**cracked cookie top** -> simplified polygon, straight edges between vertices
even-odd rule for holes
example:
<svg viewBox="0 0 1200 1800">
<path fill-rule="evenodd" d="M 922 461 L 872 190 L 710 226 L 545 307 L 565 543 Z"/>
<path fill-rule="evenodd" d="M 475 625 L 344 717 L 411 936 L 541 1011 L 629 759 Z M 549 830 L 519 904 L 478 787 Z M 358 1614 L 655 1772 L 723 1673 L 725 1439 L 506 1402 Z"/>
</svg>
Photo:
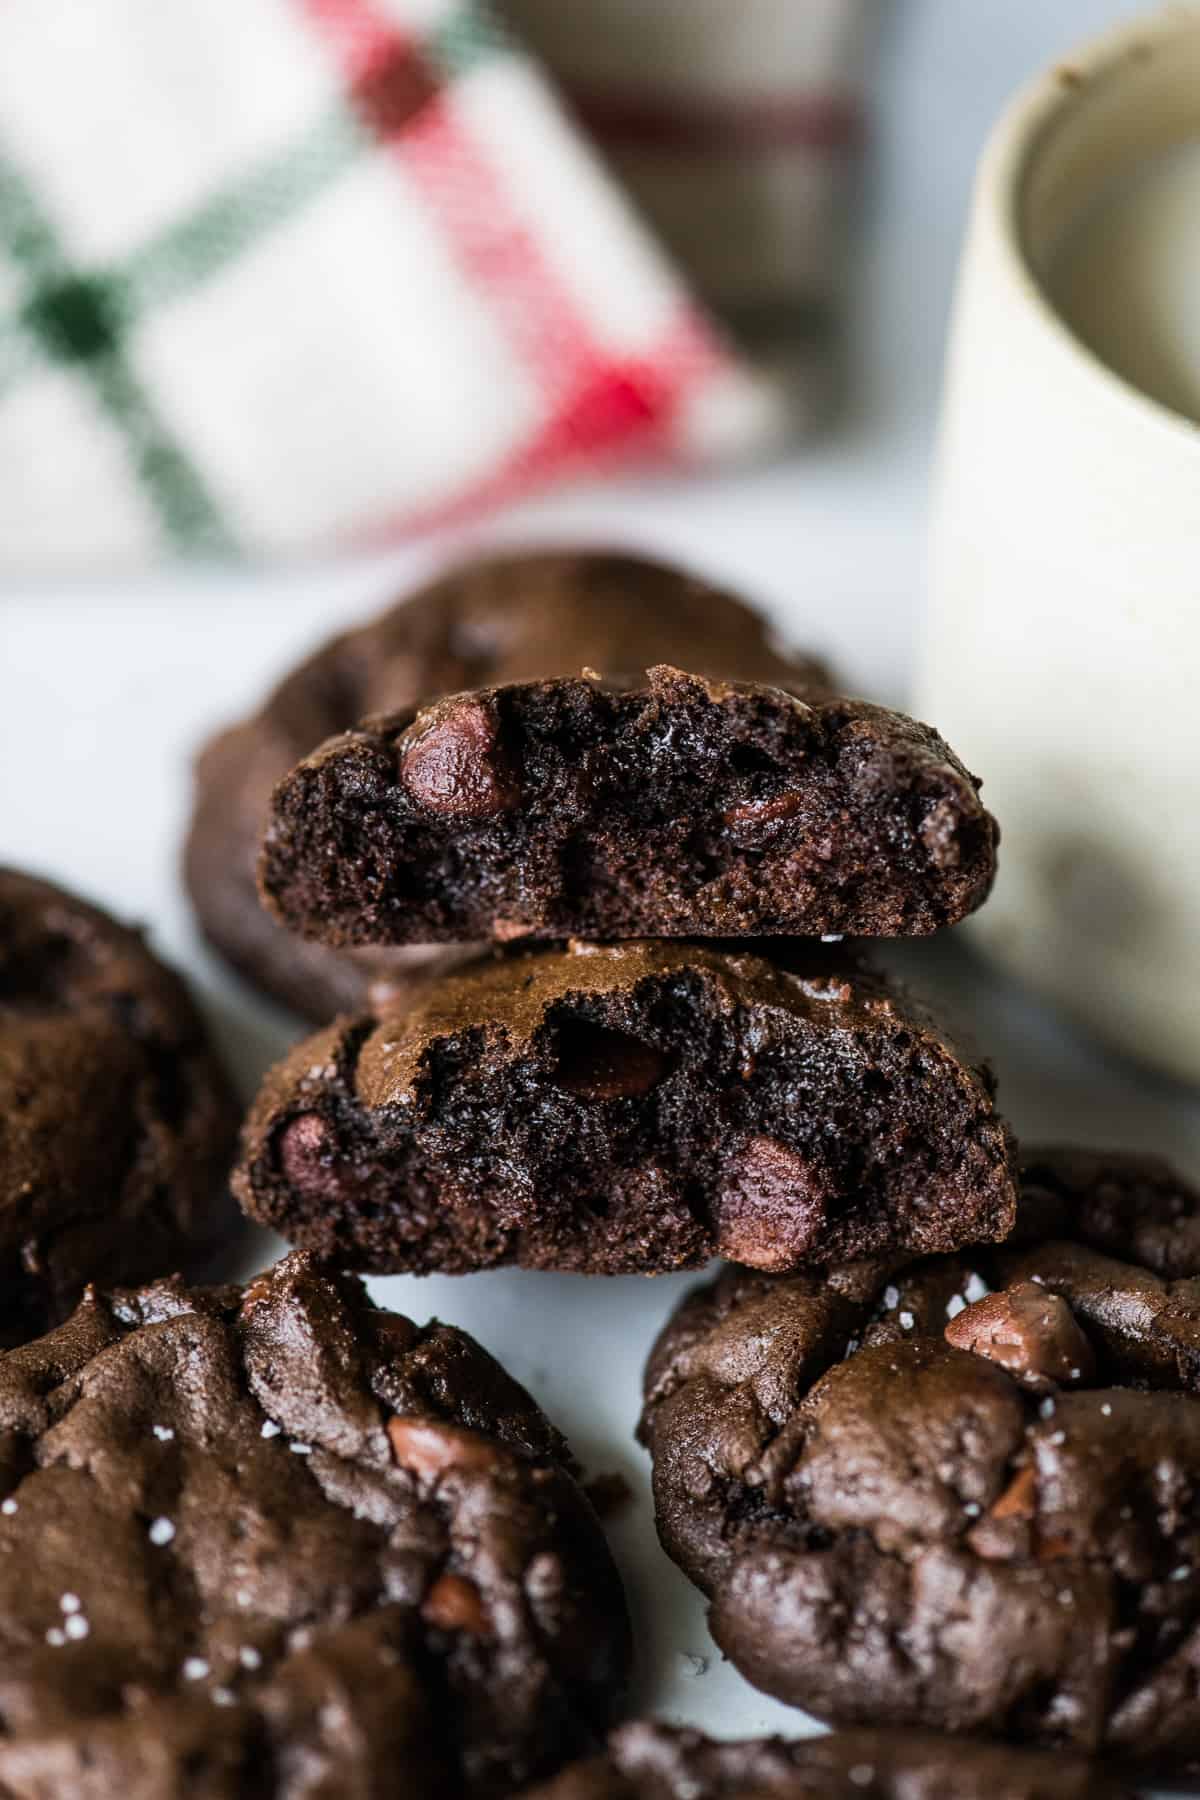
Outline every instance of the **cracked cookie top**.
<svg viewBox="0 0 1200 1800">
<path fill-rule="evenodd" d="M 142 1800 L 376 1792 L 398 1764 L 414 1800 L 512 1791 L 595 1741 L 627 1672 L 628 1630 L 620 1585 L 597 1521 L 575 1483 L 567 1447 L 527 1394 L 465 1333 L 374 1309 L 358 1281 L 326 1275 L 299 1253 L 242 1288 L 188 1290 L 177 1281 L 86 1299 L 58 1331 L 0 1356 L 0 1792 L 44 1797 L 133 1792 Z"/>
<path fill-rule="evenodd" d="M 826 1718 L 996 1732 L 1025 1742 L 1099 1748 L 1180 1768 L 1200 1754 L 1200 1287 L 1193 1275 L 1200 1194 L 1153 1159 L 1053 1151 L 1026 1159 L 1016 1233 L 1005 1244 L 901 1266 L 885 1262 L 850 1264 L 821 1277 L 774 1277 L 732 1267 L 683 1301 L 650 1355 L 641 1432 L 652 1452 L 659 1531 L 666 1549 L 710 1596 L 716 1639 L 753 1682 Z"/>
</svg>

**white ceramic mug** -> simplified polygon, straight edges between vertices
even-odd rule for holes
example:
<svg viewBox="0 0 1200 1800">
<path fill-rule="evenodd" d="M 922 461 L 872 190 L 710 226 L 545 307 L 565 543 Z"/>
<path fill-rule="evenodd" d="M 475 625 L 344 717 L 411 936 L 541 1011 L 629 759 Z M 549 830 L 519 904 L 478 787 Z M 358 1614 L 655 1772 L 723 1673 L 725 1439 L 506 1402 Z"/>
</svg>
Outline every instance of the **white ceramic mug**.
<svg viewBox="0 0 1200 1800">
<path fill-rule="evenodd" d="M 929 605 L 916 702 L 984 781 L 984 795 L 1002 824 L 1001 869 L 994 895 L 971 928 L 994 955 L 1122 1048 L 1192 1082 L 1200 1078 L 1200 426 L 1114 373 L 1066 325 L 1047 296 L 1047 279 L 1066 236 L 1115 183 L 1173 145 L 1200 139 L 1200 6 L 1178 6 L 1109 35 L 1037 80 L 1016 99 L 994 132 L 980 167 L 952 334 L 933 525 Z"/>
</svg>

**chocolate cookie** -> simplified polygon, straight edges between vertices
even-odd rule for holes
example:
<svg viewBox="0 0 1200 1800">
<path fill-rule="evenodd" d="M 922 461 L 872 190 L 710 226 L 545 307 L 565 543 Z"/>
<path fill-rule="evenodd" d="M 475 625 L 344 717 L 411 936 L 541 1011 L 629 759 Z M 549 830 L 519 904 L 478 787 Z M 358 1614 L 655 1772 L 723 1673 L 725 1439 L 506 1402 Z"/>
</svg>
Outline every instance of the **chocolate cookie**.
<svg viewBox="0 0 1200 1800">
<path fill-rule="evenodd" d="M 181 980 L 150 952 L 140 934 L 49 883 L 9 868 L 0 871 L 0 1342 L 17 1342 L 65 1316 L 87 1281 L 136 1281 L 203 1258 L 234 1225 L 237 1215 L 224 1189 L 239 1109 Z"/>
<path fill-rule="evenodd" d="M 637 1721 L 611 1733 L 606 1753 L 571 1767 L 525 1796 L 525 1800 L 1133 1800 L 1131 1788 L 1082 1759 L 1019 1749 L 1006 1745 L 934 1735 L 858 1729 L 790 1742 L 780 1738 L 720 1743 L 694 1731 Z"/>
<path fill-rule="evenodd" d="M 455 953 L 414 946 L 404 950 L 336 951 L 285 932 L 259 904 L 254 869 L 274 787 L 297 762 L 325 739 L 370 715 L 410 707 L 425 698 L 473 686 L 579 672 L 586 665 L 608 672 L 635 670 L 658 661 L 686 658 L 706 675 L 766 681 L 805 692 L 826 680 L 819 665 L 772 649 L 764 619 L 733 597 L 676 570 L 631 555 L 555 552 L 502 556 L 462 566 L 366 625 L 333 639 L 287 677 L 255 716 L 215 737 L 197 759 L 194 813 L 184 857 L 185 881 L 207 938 L 247 979 L 317 1022 L 368 1007 L 371 984 L 380 983 L 380 997 L 402 1002 L 415 978 L 457 959 Z"/>
<path fill-rule="evenodd" d="M 637 942 L 518 952 L 483 960 L 434 984 L 403 1015 L 343 1020 L 299 1046 L 269 1075 L 246 1123 L 235 1189 L 247 1213 L 293 1240 L 357 1269 L 461 1272 L 502 1263 L 611 1274 L 698 1267 L 718 1252 L 772 1270 L 897 1250 L 928 1251 L 1005 1235 L 1016 1207 L 1006 1129 L 994 1110 L 991 1083 L 915 1005 L 862 966 L 804 943 L 725 947 Z"/>
<path fill-rule="evenodd" d="M 69 1321 L 47 1337 L 0 1357 L 0 1562 L 0 1793 L 49 1800 L 135 1795 L 141 1800 L 197 1795 L 278 1800 L 391 1793 L 400 1774 L 406 1800 L 507 1793 L 587 1749 L 607 1724 L 630 1657 L 620 1582 L 561 1439 L 527 1394 L 465 1333 L 374 1309 L 359 1282 L 321 1273 L 308 1257 L 294 1254 L 244 1288 L 186 1290 L 177 1280 L 84 1301 Z"/>
<path fill-rule="evenodd" d="M 802 698 L 767 685 L 717 681 L 660 665 L 634 686 L 584 675 L 478 689 L 391 714 L 328 741 L 300 764 L 275 790 L 259 871 L 263 900 L 289 929 L 333 946 L 582 935 L 604 941 L 652 936 L 921 935 L 958 921 L 984 901 L 994 874 L 996 825 L 979 801 L 977 783 L 934 732 L 894 712 L 834 697 L 815 685 Z"/>
<path fill-rule="evenodd" d="M 753 1683 L 826 1719 L 994 1733 L 1021 1742 L 1117 1755 L 1177 1770 L 1200 1759 L 1200 1288 L 1195 1274 L 1200 1195 L 1156 1162 L 1048 1152 L 1028 1161 L 1016 1232 L 1006 1245 L 900 1267 L 864 1262 L 814 1277 L 773 1278 L 733 1268 L 683 1301 L 650 1356 L 641 1434 L 651 1450 L 660 1536 L 667 1551 L 708 1594 L 715 1638 Z"/>
</svg>

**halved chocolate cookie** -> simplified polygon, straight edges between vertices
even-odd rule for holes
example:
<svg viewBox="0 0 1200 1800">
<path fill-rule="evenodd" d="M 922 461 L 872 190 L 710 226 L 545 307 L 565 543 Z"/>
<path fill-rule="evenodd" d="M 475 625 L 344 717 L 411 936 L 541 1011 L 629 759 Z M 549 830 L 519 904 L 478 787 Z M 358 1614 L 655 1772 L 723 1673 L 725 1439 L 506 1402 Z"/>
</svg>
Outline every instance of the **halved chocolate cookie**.
<svg viewBox="0 0 1200 1800">
<path fill-rule="evenodd" d="M 398 1005 L 430 969 L 448 966 L 460 953 L 423 947 L 344 951 L 299 938 L 282 928 L 259 903 L 254 872 L 274 785 L 326 738 L 372 714 L 393 711 L 463 687 L 577 673 L 585 666 L 620 672 L 682 657 L 707 675 L 765 681 L 804 692 L 826 680 L 818 664 L 773 649 L 764 619 L 736 598 L 686 574 L 643 558 L 612 553 L 551 551 L 497 556 L 460 566 L 363 626 L 332 639 L 285 678 L 254 716 L 214 737 L 197 759 L 194 811 L 184 858 L 185 881 L 206 937 L 249 981 L 321 1024 L 339 1012 L 362 1011 L 375 995 Z"/>
<path fill-rule="evenodd" d="M 237 1223 L 224 1181 L 234 1146 L 239 1108 L 183 982 L 151 953 L 141 934 L 50 883 L 11 868 L 0 871 L 0 1342 L 15 1342 L 56 1322 L 74 1305 L 85 1283 L 136 1281 L 183 1266 L 194 1269 Z"/>
<path fill-rule="evenodd" d="M 280 921 L 305 936 L 335 947 L 481 939 L 798 935 L 921 935 L 955 922 L 984 902 L 993 876 L 997 827 L 978 799 L 978 785 L 933 730 L 884 709 L 838 698 L 815 684 L 801 698 L 778 687 L 714 680 L 660 665 L 634 686 L 583 676 L 476 689 L 374 720 L 323 744 L 279 784 L 259 866 L 262 896 Z"/>
<path fill-rule="evenodd" d="M 696 1731 L 641 1721 L 620 1726 L 609 1737 L 606 1753 L 573 1766 L 527 1795 L 524 1800 L 1133 1800 L 1132 1790 L 1116 1777 L 1081 1758 L 1020 1749 L 1007 1745 L 932 1734 L 856 1729 L 791 1742 L 780 1738 L 718 1742 Z"/>
<path fill-rule="evenodd" d="M 371 1305 L 361 1285 L 294 1254 L 243 1288 L 188 1290 L 177 1281 L 85 1299 L 70 1320 L 46 1338 L 0 1356 L 0 1793 L 51 1800 L 105 1797 L 289 1800 L 401 1792 L 418 1800 L 509 1793 L 590 1747 L 608 1724 L 629 1665 L 629 1631 L 618 1577 L 562 1439 L 528 1396 L 468 1335 L 436 1323 L 423 1327 Z"/>
<path fill-rule="evenodd" d="M 1111 1754 L 1177 1770 L 1200 1761 L 1200 1293 L 1195 1254 L 1200 1194 L 1154 1160 L 1051 1152 L 1029 1158 L 1017 1229 L 1006 1244 L 902 1266 L 882 1261 L 782 1279 L 731 1268 L 682 1302 L 649 1359 L 641 1435 L 652 1451 L 659 1533 L 668 1552 L 711 1598 L 711 1626 L 721 1647 L 756 1685 L 836 1723 L 918 1725 Z"/>
<path fill-rule="evenodd" d="M 401 1014 L 342 1021 L 299 1046 L 268 1077 L 247 1122 L 235 1189 L 249 1215 L 344 1265 L 371 1270 L 462 1271 L 504 1263 L 596 1273 L 652 1272 L 701 1265 L 718 1252 L 762 1268 L 782 1269 L 901 1249 L 912 1254 L 1005 1235 L 1015 1207 L 1007 1130 L 994 1110 L 990 1080 L 908 999 L 863 967 L 815 946 L 782 943 L 741 948 L 638 942 L 509 953 L 444 978 Z"/>
</svg>

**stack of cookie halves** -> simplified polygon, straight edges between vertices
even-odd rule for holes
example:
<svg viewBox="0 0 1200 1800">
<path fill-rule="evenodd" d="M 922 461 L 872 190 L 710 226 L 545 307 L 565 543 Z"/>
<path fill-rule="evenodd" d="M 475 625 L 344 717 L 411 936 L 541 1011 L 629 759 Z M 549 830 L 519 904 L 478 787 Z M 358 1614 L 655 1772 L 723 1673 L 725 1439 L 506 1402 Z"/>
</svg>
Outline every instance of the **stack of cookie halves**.
<svg viewBox="0 0 1200 1800">
<path fill-rule="evenodd" d="M 934 732 L 895 713 L 840 697 L 822 667 L 775 652 L 760 619 L 734 599 L 665 569 L 604 557 L 493 566 L 487 606 L 478 603 L 478 570 L 440 587 L 433 664 L 444 641 L 474 652 L 476 679 L 456 692 L 379 711 L 304 754 L 274 787 L 258 870 L 261 895 L 278 926 L 338 957 L 370 955 L 379 987 L 271 1073 L 248 1123 L 237 1190 L 247 1211 L 297 1243 L 358 1271 L 466 1271 L 508 1263 L 597 1275 L 701 1267 L 715 1254 L 763 1272 L 826 1267 L 867 1256 L 924 1255 L 1005 1237 L 1016 1212 L 1010 1146 L 986 1074 L 962 1056 L 935 1020 L 840 948 L 841 939 L 928 934 L 963 917 L 985 898 L 993 875 L 996 832 L 973 779 Z M 327 685 L 344 690 L 371 655 L 361 642 L 321 670 Z"/>
<path fill-rule="evenodd" d="M 595 1275 L 731 1265 L 682 1303 L 650 1354 L 640 1435 L 650 1451 L 663 1546 L 709 1597 L 716 1641 L 756 1685 L 840 1726 L 961 1733 L 1181 1769 L 1200 1756 L 1200 1404 L 1200 1202 L 1166 1167 L 1141 1159 L 1053 1152 L 1018 1159 L 985 1069 L 858 953 L 863 939 L 932 934 L 981 905 L 993 879 L 997 833 L 974 778 L 931 728 L 841 695 L 823 666 L 783 654 L 743 603 L 668 569 L 620 557 L 512 558 L 462 571 L 306 664 L 248 726 L 206 753 L 188 871 L 213 939 L 319 1020 L 346 1007 L 270 1074 L 246 1125 L 235 1188 L 246 1212 L 331 1264 L 360 1271 L 468 1271 L 506 1264 Z M 694 1792 L 701 1746 L 664 1748 L 648 1726 L 561 1793 L 659 1793 Z M 246 926 L 251 837 L 276 777 L 257 871 L 265 913 Z M 951 1753 L 953 1776 L 920 1792 L 968 1792 L 966 1746 Z M 1044 1772 L 1011 1776 L 1013 1794 L 1040 1792 Z M 229 783 L 231 744 L 255 782 Z M 877 1790 L 893 1792 L 876 1743 Z M 1078 1791 L 1109 1791 L 1092 1767 Z M 1009 1792 L 993 1763 L 984 1785 Z"/>
</svg>

